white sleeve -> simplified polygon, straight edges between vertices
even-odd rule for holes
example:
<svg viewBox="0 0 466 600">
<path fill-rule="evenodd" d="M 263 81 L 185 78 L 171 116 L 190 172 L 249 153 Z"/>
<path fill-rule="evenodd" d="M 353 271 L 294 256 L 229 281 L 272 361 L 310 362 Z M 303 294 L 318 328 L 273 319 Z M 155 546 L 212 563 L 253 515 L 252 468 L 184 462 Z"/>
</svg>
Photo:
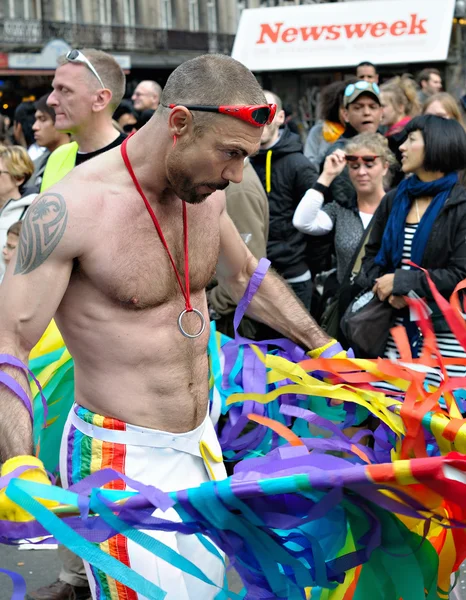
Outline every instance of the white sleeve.
<svg viewBox="0 0 466 600">
<path fill-rule="evenodd" d="M 314 189 L 309 189 L 304 195 L 296 209 L 293 218 L 293 224 L 295 228 L 304 233 L 315 236 L 324 235 L 332 231 L 334 224 L 332 220 L 327 213 L 321 210 L 324 200 L 323 194 Z"/>
</svg>

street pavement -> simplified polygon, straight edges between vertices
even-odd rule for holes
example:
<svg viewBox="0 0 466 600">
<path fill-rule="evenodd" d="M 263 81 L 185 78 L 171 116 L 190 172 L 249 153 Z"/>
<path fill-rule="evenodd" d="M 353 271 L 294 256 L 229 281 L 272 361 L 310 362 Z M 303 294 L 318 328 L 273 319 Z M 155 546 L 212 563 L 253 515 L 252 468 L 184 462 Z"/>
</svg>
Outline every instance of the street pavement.
<svg viewBox="0 0 466 600">
<path fill-rule="evenodd" d="M 28 592 L 53 582 L 57 579 L 60 569 L 60 564 L 58 559 L 56 550 L 45 549 L 37 550 L 20 550 L 17 548 L 0 544 L 0 567 L 21 574 L 26 581 Z M 10 600 L 13 587 L 10 578 L 6 575 L 0 572 L 0 600 Z M 241 580 L 235 572 L 230 571 L 228 577 L 230 591 L 239 592 L 242 588 Z"/>
</svg>

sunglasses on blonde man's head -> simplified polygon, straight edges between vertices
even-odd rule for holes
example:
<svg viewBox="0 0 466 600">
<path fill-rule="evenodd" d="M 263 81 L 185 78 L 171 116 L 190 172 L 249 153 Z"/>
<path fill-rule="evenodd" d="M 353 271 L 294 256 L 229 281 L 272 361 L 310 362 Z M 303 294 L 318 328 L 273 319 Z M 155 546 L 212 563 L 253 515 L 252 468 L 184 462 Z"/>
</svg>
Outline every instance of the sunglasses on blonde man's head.
<svg viewBox="0 0 466 600">
<path fill-rule="evenodd" d="M 362 156 L 356 155 L 346 155 L 345 158 L 350 165 L 355 164 L 361 165 L 361 162 L 365 164 L 366 165 L 372 165 L 375 163 L 376 159 L 380 157 L 380 155 L 366 155 Z"/>
<path fill-rule="evenodd" d="M 96 69 L 89 60 L 81 51 L 77 50 L 71 50 L 64 56 L 68 62 L 84 64 L 92 72 L 99 82 L 102 88 L 106 87 L 103 82 Z"/>
<path fill-rule="evenodd" d="M 262 127 L 271 124 L 275 116 L 277 108 L 277 104 L 253 105 L 225 105 L 221 106 L 201 105 L 182 105 L 186 108 L 191 111 L 211 112 L 228 115 L 246 122 L 257 127 Z M 178 104 L 170 104 L 165 108 L 175 108 Z"/>
</svg>

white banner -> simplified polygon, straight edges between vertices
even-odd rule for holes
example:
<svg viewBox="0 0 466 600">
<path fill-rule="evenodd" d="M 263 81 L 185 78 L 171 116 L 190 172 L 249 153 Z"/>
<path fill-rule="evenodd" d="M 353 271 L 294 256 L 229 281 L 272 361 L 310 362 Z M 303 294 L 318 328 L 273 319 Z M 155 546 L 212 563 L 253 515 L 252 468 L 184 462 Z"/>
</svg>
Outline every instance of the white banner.
<svg viewBox="0 0 466 600">
<path fill-rule="evenodd" d="M 379 64 L 388 64 L 439 61 L 447 59 L 454 12 L 455 0 L 374 0 L 353 2 L 254 9 L 243 10 L 235 40 L 232 56 L 254 71 L 284 70 L 352 66 L 364 60 Z"/>
</svg>

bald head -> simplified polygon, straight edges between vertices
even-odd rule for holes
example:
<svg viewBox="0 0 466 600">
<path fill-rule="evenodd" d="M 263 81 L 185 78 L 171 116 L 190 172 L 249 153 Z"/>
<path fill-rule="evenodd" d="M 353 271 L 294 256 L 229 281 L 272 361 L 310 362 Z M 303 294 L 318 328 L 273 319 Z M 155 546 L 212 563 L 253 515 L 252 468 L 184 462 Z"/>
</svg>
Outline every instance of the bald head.
<svg viewBox="0 0 466 600">
<path fill-rule="evenodd" d="M 132 96 L 132 99 L 134 107 L 137 111 L 142 111 L 147 109 L 156 110 L 159 104 L 162 92 L 162 88 L 157 82 L 150 80 L 144 80 L 139 83 Z"/>
</svg>

